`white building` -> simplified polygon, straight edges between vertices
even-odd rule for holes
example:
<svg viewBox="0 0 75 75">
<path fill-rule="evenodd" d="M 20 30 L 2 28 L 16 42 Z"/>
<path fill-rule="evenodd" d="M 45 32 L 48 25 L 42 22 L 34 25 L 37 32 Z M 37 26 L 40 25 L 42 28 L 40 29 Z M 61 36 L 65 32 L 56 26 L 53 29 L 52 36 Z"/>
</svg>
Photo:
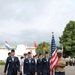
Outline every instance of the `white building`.
<svg viewBox="0 0 75 75">
<path fill-rule="evenodd" d="M 26 53 L 31 52 L 32 54 L 32 56 L 36 54 L 35 47 L 26 47 L 25 45 L 21 44 L 22 45 L 17 45 L 17 46 L 16 50 L 15 47 L 11 47 L 15 49 L 15 56 L 19 57 L 20 59 L 21 55 L 22 57 L 24 53 Z M 4 47 L 0 47 L 0 61 L 5 61 L 8 56 L 8 52 L 11 52 L 11 50 L 8 50 Z"/>
</svg>

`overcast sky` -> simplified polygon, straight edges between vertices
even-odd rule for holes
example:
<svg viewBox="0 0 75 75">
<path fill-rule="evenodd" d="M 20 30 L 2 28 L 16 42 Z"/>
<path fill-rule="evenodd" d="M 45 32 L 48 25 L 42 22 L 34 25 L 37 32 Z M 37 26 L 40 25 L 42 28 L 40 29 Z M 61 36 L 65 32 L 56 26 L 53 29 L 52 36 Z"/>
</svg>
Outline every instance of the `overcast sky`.
<svg viewBox="0 0 75 75">
<path fill-rule="evenodd" d="M 75 0 L 0 0 L 0 45 L 3 45 L 5 40 L 9 42 L 9 44 L 14 45 L 16 41 L 17 44 L 22 44 L 20 43 L 24 44 L 26 40 L 27 45 L 29 45 L 33 46 L 34 41 L 36 41 L 37 44 L 44 41 L 51 42 L 51 32 L 54 32 L 55 34 L 55 38 L 57 46 L 59 42 L 58 36 L 59 37 L 61 36 L 66 25 L 70 20 L 75 20 Z"/>
</svg>

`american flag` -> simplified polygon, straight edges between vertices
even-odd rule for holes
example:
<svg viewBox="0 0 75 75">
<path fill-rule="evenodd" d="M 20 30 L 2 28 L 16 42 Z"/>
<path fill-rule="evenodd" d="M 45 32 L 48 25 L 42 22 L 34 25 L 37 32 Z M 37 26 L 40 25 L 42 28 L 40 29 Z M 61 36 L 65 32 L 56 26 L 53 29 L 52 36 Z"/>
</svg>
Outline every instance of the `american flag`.
<svg viewBox="0 0 75 75">
<path fill-rule="evenodd" d="M 58 62 L 58 58 L 56 48 L 54 36 L 53 32 L 52 34 L 52 38 L 51 45 L 51 52 L 50 50 L 51 54 L 50 65 L 50 75 L 53 75 L 53 70 L 56 66 Z"/>
</svg>

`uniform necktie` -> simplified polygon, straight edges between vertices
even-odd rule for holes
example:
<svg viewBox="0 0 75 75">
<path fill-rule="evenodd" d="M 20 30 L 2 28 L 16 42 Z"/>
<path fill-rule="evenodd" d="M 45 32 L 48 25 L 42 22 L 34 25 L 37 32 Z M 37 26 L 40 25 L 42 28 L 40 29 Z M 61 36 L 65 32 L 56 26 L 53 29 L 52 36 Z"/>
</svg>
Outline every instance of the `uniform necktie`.
<svg viewBox="0 0 75 75">
<path fill-rule="evenodd" d="M 29 63 L 31 63 L 31 59 L 29 59 Z"/>
<path fill-rule="evenodd" d="M 46 58 L 46 59 L 48 63 L 48 58 Z"/>
<path fill-rule="evenodd" d="M 14 61 L 14 57 L 12 57 L 12 61 Z"/>
</svg>

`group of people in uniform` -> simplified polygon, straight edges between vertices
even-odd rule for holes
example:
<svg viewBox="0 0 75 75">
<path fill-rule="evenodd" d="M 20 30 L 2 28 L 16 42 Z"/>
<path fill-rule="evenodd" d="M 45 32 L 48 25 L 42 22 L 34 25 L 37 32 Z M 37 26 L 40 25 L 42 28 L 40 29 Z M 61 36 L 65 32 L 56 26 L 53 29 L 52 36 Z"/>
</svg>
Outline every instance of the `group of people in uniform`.
<svg viewBox="0 0 75 75">
<path fill-rule="evenodd" d="M 26 55 L 25 53 L 23 58 L 22 56 L 20 60 L 19 61 L 18 57 L 15 56 L 15 50 L 13 49 L 12 49 L 10 54 L 9 52 L 9 56 L 7 58 L 4 70 L 4 75 L 50 75 L 50 56 L 48 52 L 46 50 L 45 55 L 45 57 L 42 57 L 44 56 L 40 53 L 39 55 L 35 55 L 32 59 L 32 55 L 31 52 L 28 52 Z M 57 51 L 57 56 L 58 54 L 59 59 L 58 63 L 54 70 L 55 74 L 56 75 L 65 75 L 65 67 L 66 63 L 64 58 L 62 56 L 62 52 L 61 51 Z"/>
<path fill-rule="evenodd" d="M 66 64 L 66 66 L 75 66 L 75 58 L 67 57 L 69 58 L 65 58 Z"/>
</svg>

